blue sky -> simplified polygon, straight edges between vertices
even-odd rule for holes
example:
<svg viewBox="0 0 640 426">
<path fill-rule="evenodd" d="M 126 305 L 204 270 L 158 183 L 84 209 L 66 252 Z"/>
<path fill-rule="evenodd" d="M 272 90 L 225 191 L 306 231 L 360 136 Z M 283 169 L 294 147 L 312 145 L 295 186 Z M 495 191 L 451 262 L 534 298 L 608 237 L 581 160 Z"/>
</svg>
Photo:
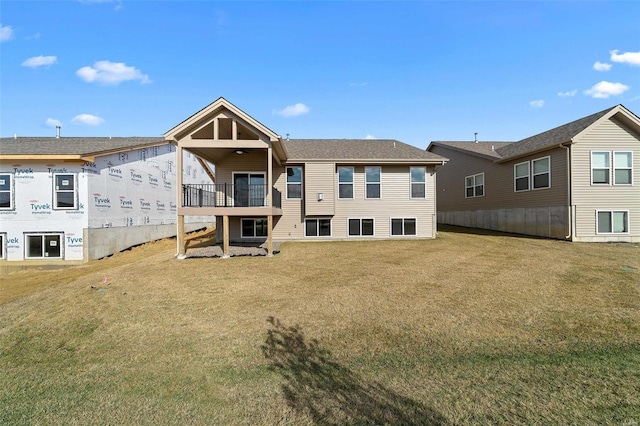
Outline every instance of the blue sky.
<svg viewBox="0 0 640 426">
<path fill-rule="evenodd" d="M 476 131 L 480 140 L 518 140 L 621 103 L 640 115 L 640 2 L 521 2 L 418 2 L 305 2 L 119 1 L 97 0 L 36 2 L 3 0 L 0 6 L 0 136 L 55 136 L 55 124 L 61 124 L 63 136 L 159 136 L 221 95 L 280 135 L 295 138 L 394 138 L 424 149 L 431 140 L 472 140 Z"/>
</svg>

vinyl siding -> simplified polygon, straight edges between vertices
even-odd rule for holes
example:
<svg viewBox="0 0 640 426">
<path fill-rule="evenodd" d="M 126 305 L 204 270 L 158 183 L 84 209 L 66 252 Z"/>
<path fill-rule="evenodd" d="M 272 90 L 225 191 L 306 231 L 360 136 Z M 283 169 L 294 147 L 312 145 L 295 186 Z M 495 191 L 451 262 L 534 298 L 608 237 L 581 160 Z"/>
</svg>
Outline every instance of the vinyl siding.
<svg viewBox="0 0 640 426">
<path fill-rule="evenodd" d="M 335 214 L 335 187 L 336 189 L 334 169 L 336 168 L 334 163 L 307 163 L 304 168 L 304 190 L 305 198 L 304 203 L 307 216 L 326 216 Z M 317 200 L 317 193 L 323 193 L 324 200 L 320 201 Z"/>
<path fill-rule="evenodd" d="M 575 211 L 575 239 L 579 241 L 640 241 L 640 136 L 614 119 L 609 119 L 602 121 L 577 138 L 572 146 L 572 198 Z M 591 151 L 631 151 L 633 156 L 633 185 L 629 186 L 619 185 L 591 185 Z M 629 235 L 596 235 L 596 210 L 629 210 Z"/>
<path fill-rule="evenodd" d="M 567 178 L 566 170 L 567 158 L 566 150 L 562 148 L 556 148 L 540 153 L 524 157 L 504 163 L 497 163 L 492 160 L 487 159 L 439 146 L 434 146 L 430 151 L 448 158 L 449 162 L 438 171 L 438 203 L 437 208 L 439 212 L 485 210 L 498 208 L 507 209 L 560 206 L 568 205 Z M 551 187 L 519 192 L 514 191 L 514 165 L 523 162 L 540 158 L 550 156 L 551 162 Z M 484 172 L 484 196 L 469 198 L 465 198 L 465 177 Z"/>
</svg>

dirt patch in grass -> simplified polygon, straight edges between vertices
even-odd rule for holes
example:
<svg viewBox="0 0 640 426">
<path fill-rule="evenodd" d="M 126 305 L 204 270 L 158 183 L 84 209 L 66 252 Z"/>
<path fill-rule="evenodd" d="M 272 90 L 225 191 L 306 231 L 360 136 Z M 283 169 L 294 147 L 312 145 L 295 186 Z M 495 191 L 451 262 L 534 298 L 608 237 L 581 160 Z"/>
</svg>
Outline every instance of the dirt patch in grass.
<svg viewBox="0 0 640 426">
<path fill-rule="evenodd" d="M 0 395 L 0 424 L 76 424 L 101 423 L 172 424 L 377 424 L 525 424 L 540 423 L 621 424 L 640 420 L 640 248 L 631 244 L 582 244 L 500 235 L 477 235 L 449 230 L 434 240 L 362 241 L 281 244 L 279 256 L 174 260 L 175 240 L 160 241 L 86 265 L 55 271 L 21 271 L 3 275 L 0 315 Z M 19 292 L 24 284 L 32 290 Z"/>
</svg>

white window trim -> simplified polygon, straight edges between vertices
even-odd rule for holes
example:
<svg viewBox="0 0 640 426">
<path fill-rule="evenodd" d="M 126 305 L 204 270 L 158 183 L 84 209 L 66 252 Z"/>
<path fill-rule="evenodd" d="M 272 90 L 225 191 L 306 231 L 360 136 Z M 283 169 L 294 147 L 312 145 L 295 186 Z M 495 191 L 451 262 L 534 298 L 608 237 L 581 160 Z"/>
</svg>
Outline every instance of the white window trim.
<svg viewBox="0 0 640 426">
<path fill-rule="evenodd" d="M 531 160 L 530 169 L 530 189 L 535 191 L 538 190 L 550 189 L 552 184 L 551 181 L 551 156 L 546 156 L 538 158 Z M 548 159 L 548 166 L 549 168 L 547 172 L 539 173 L 534 173 L 534 162 L 538 161 Z M 534 180 L 535 180 L 535 176 L 543 175 L 544 174 L 548 174 L 548 186 L 536 188 Z"/>
<path fill-rule="evenodd" d="M 416 237 L 418 234 L 418 222 L 417 217 L 391 217 L 389 220 L 389 236 L 392 237 L 403 237 L 407 238 Z M 409 235 L 405 234 L 405 226 L 404 221 L 406 220 L 414 220 L 415 222 L 415 227 L 416 233 L 412 235 Z M 392 221 L 394 220 L 402 220 L 402 234 L 398 235 L 392 233 Z"/>
<path fill-rule="evenodd" d="M 355 199 L 355 170 L 354 166 L 337 166 L 336 173 L 337 185 L 337 198 L 340 200 L 350 200 Z M 350 168 L 351 170 L 352 182 L 340 182 L 340 176 L 339 169 L 341 168 Z M 352 197 L 340 197 L 340 187 L 341 183 L 342 185 L 351 184 L 352 186 Z"/>
<path fill-rule="evenodd" d="M 629 210 L 625 209 L 599 209 L 601 210 L 596 210 L 595 215 L 595 225 L 596 235 L 630 235 L 630 214 Z M 611 213 L 612 217 L 612 229 L 613 227 L 613 213 L 626 213 L 627 222 L 626 224 L 627 232 L 613 232 L 613 230 L 610 232 L 598 232 L 598 217 L 599 213 L 606 213 Z"/>
<path fill-rule="evenodd" d="M 332 219 L 330 218 L 305 218 L 304 223 L 304 237 L 307 238 L 331 238 L 333 235 L 333 228 Z M 315 236 L 307 235 L 306 230 L 306 222 L 309 221 L 316 221 L 316 228 L 319 235 L 319 221 L 322 220 L 328 220 L 330 225 L 330 235 L 326 236 L 316 235 Z"/>
<path fill-rule="evenodd" d="M 0 233 L 0 249 L 1 251 L 0 256 L 0 260 L 6 260 L 7 258 L 7 254 L 6 249 L 7 251 L 7 244 L 6 246 L 7 240 L 7 234 L 3 232 L 4 233 Z"/>
<path fill-rule="evenodd" d="M 426 183 L 427 179 L 427 168 L 424 166 L 411 166 L 409 171 L 410 183 L 409 191 L 410 199 L 423 200 L 427 199 Z M 412 175 L 411 170 L 414 169 L 418 169 L 418 168 L 423 170 L 424 172 L 424 182 L 414 182 L 412 179 Z M 413 197 L 413 193 L 412 189 L 414 184 L 422 184 L 424 187 L 424 197 Z"/>
<path fill-rule="evenodd" d="M 611 155 L 611 151 L 601 150 L 591 150 L 590 153 L 590 186 L 612 186 L 612 173 L 611 166 L 612 160 Z M 609 154 L 608 174 L 609 178 L 609 183 L 594 183 L 593 178 L 593 172 L 594 168 L 593 163 L 593 153 L 605 153 Z"/>
<path fill-rule="evenodd" d="M 250 239 L 267 238 L 268 236 L 268 229 L 267 230 L 267 235 L 263 236 L 257 236 L 256 233 L 256 220 L 265 220 L 268 228 L 268 225 L 268 221 L 266 217 L 246 217 L 240 219 L 240 235 L 241 239 Z M 244 236 L 243 233 L 243 221 L 245 221 L 246 220 L 251 220 L 253 223 L 253 236 Z"/>
<path fill-rule="evenodd" d="M 10 206 L 8 207 L 0 207 L 0 211 L 10 211 L 15 210 L 15 187 L 14 175 L 15 174 L 11 173 L 6 172 L 8 173 L 0 173 L 0 174 L 9 176 L 9 184 L 10 188 L 8 192 L 10 196 Z M 1 191 L 3 192 L 7 192 L 6 190 Z"/>
<path fill-rule="evenodd" d="M 365 199 L 376 200 L 382 199 L 382 167 L 380 166 L 365 166 L 364 170 L 365 186 Z M 380 180 L 377 182 L 368 182 L 367 179 L 367 169 L 371 169 L 369 168 L 375 168 L 379 169 L 379 174 Z M 369 184 L 378 185 L 380 189 L 379 192 L 380 196 L 376 198 L 370 197 L 368 197 L 368 193 L 367 188 Z"/>
<path fill-rule="evenodd" d="M 375 225 L 375 218 L 373 217 L 350 217 L 348 218 L 347 219 L 347 230 L 346 228 L 348 238 L 366 238 L 375 237 L 376 232 Z M 372 220 L 373 222 L 373 234 L 371 235 L 363 235 L 362 232 L 362 221 L 364 220 Z M 360 225 L 359 226 L 359 235 L 350 235 L 349 230 L 349 224 L 350 220 L 359 220 Z"/>
<path fill-rule="evenodd" d="M 285 178 L 286 192 L 286 200 L 303 200 L 304 198 L 303 186 L 304 180 L 304 170 L 302 166 L 286 166 L 285 171 L 286 180 Z M 301 182 L 289 182 L 288 180 L 289 176 L 287 172 L 288 168 L 299 168 L 301 171 Z M 289 185 L 300 185 L 300 197 L 298 198 L 293 197 L 289 197 Z"/>
<path fill-rule="evenodd" d="M 53 190 L 53 198 L 52 196 L 53 203 L 52 210 L 78 210 L 78 192 L 79 194 L 78 185 L 79 181 L 78 179 L 78 175 L 74 173 L 53 173 L 53 184 L 52 182 Z M 58 207 L 57 205 L 59 192 L 63 192 L 67 193 L 72 191 L 66 190 L 58 190 L 56 187 L 57 176 L 61 175 L 69 175 L 73 177 L 74 182 L 73 197 L 73 201 L 74 205 L 71 207 Z"/>
<path fill-rule="evenodd" d="M 47 260 L 52 259 L 59 260 L 63 260 L 65 256 L 64 237 L 64 233 L 60 232 L 26 232 L 23 237 L 24 249 L 24 260 Z M 28 248 L 28 244 L 27 239 L 30 236 L 39 236 L 44 239 L 43 237 L 48 235 L 56 235 L 60 237 L 59 243 L 60 245 L 60 257 L 50 257 L 46 256 L 36 257 L 27 257 Z"/>
<path fill-rule="evenodd" d="M 612 152 L 611 160 L 613 164 L 612 171 L 612 175 L 610 180 L 612 185 L 621 186 L 633 186 L 633 151 L 621 150 L 617 150 Z M 617 168 L 615 162 L 615 153 L 626 153 L 630 154 L 631 158 L 631 167 L 623 167 Z M 631 182 L 627 183 L 615 184 L 615 173 L 617 169 L 624 170 L 630 170 Z"/>
<path fill-rule="evenodd" d="M 465 177 L 465 198 L 473 198 L 484 197 L 485 193 L 485 179 L 484 172 L 480 172 L 482 173 L 478 173 L 471 175 Z M 476 195 L 475 192 L 475 187 L 480 185 L 475 185 L 475 181 L 477 176 L 479 176 L 482 175 L 483 181 L 482 185 L 483 189 L 483 194 L 481 195 Z M 470 186 L 467 186 L 467 179 L 469 178 L 473 178 L 473 185 L 470 187 L 473 188 L 473 194 L 475 195 L 469 196 L 467 194 L 467 190 Z"/>
<path fill-rule="evenodd" d="M 528 191 L 530 190 L 532 185 L 531 178 L 531 166 L 530 161 L 524 161 L 526 162 L 522 162 L 515 164 L 514 165 L 514 175 L 513 173 L 514 179 L 514 192 L 523 192 Z M 528 185 L 527 189 L 523 189 L 519 190 L 517 188 L 517 180 L 520 179 L 524 178 L 526 176 L 517 176 L 517 166 L 521 165 L 523 164 L 527 164 L 528 169 L 528 173 L 527 175 Z"/>
<path fill-rule="evenodd" d="M 266 206 L 267 190 L 267 179 L 266 172 L 262 171 L 233 171 L 232 174 L 232 189 L 235 185 L 235 174 L 246 174 L 250 175 L 253 174 L 258 175 L 262 175 L 264 179 L 265 191 L 265 197 L 263 202 Z M 231 197 L 232 199 L 232 207 L 236 207 L 235 204 L 236 200 L 235 199 L 235 194 L 233 189 L 232 191 Z M 253 206 L 248 206 L 251 207 Z M 254 206 L 257 207 L 259 206 Z"/>
</svg>

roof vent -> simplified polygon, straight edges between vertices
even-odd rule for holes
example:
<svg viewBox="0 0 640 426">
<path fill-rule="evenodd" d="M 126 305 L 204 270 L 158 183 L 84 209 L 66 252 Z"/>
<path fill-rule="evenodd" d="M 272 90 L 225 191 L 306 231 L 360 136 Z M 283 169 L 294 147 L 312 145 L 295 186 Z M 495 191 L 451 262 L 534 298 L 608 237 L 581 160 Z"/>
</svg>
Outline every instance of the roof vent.
<svg viewBox="0 0 640 426">
<path fill-rule="evenodd" d="M 477 143 L 478 143 L 478 137 L 477 139 L 478 132 L 474 132 L 474 142 Z"/>
<path fill-rule="evenodd" d="M 289 140 L 290 140 L 290 134 L 288 133 L 286 133 L 286 138 L 284 139 Z"/>
<path fill-rule="evenodd" d="M 17 133 L 14 133 L 14 139 L 17 139 Z"/>
<path fill-rule="evenodd" d="M 57 125 L 56 128 L 56 138 L 60 138 L 60 136 L 61 126 Z"/>
<path fill-rule="evenodd" d="M 491 148 L 492 151 L 495 151 L 495 145 L 492 145 Z"/>
</svg>

